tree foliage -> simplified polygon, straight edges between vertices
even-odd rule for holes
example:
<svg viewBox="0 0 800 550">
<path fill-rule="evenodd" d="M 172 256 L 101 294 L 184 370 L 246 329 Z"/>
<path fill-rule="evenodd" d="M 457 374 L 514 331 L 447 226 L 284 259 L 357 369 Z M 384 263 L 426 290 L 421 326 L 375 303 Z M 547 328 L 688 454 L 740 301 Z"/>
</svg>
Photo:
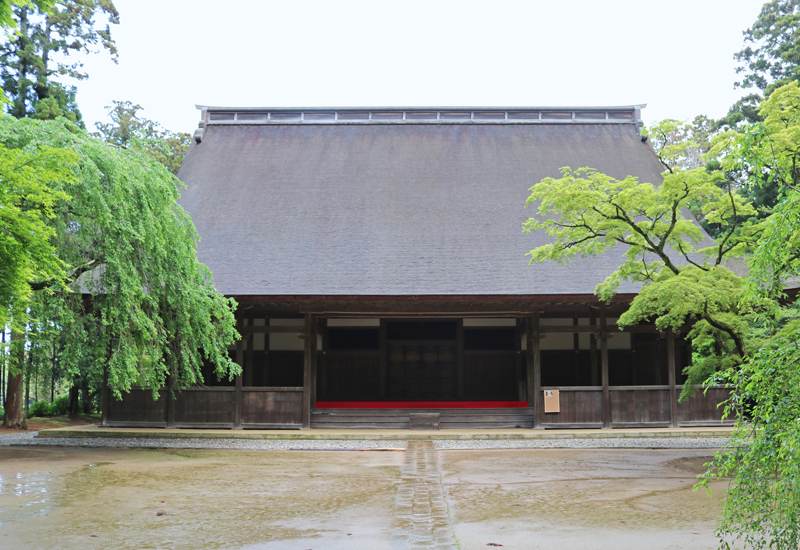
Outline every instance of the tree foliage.
<svg viewBox="0 0 800 550">
<path fill-rule="evenodd" d="M 625 280 L 643 285 L 627 312 L 619 319 L 622 326 L 653 320 L 659 330 L 680 331 L 687 323 L 695 326 L 689 338 L 712 339 L 720 345 L 712 347 L 708 356 L 690 368 L 684 393 L 691 394 L 693 385 L 700 383 L 727 360 L 737 364 L 747 356 L 746 327 L 742 314 L 763 307 L 756 301 L 743 302 L 744 280 L 726 265 L 729 260 L 742 257 L 749 247 L 756 227 L 745 222 L 756 211 L 748 201 L 728 185 L 722 172 L 701 168 L 681 169 L 695 143 L 691 140 L 669 139 L 658 146 L 658 155 L 665 169 L 662 182 L 657 185 L 630 176 L 620 181 L 590 168 L 575 169 L 563 168 L 561 178 L 546 178 L 532 187 L 528 205 L 536 205 L 538 215 L 524 223 L 525 231 L 544 230 L 554 241 L 530 251 L 531 264 L 546 261 L 567 262 L 575 256 L 595 256 L 619 246 L 624 250 L 621 266 L 597 286 L 596 293 L 604 300 L 610 299 Z M 723 228 L 716 243 L 706 236 L 688 211 L 691 204 L 698 204 L 704 219 Z M 650 130 L 651 135 L 674 136 L 680 125 L 677 121 L 665 121 Z"/>
<path fill-rule="evenodd" d="M 66 188 L 71 198 L 55 210 L 49 224 L 55 234 L 52 242 L 72 281 L 71 290 L 55 294 L 62 298 L 54 314 L 34 303 L 40 324 L 48 318 L 70 336 L 65 355 L 74 357 L 69 368 L 79 369 L 81 362 L 98 371 L 101 364 L 108 367 L 109 386 L 118 394 L 134 385 L 152 388 L 167 386 L 178 388 L 203 381 L 200 372 L 203 361 L 211 362 L 219 376 L 233 376 L 240 368 L 229 360 L 226 348 L 234 339 L 233 301 L 224 298 L 212 286 L 210 272 L 196 258 L 197 235 L 188 214 L 177 204 L 179 181 L 162 166 L 139 151 L 111 146 L 80 131 L 71 131 L 67 120 L 49 122 L 9 118 L 0 120 L 0 145 L 27 152 L 47 147 L 71 151 L 77 159 L 71 166 L 75 183 Z M 32 290 L 52 291 L 54 281 L 45 280 L 31 285 Z"/>
<path fill-rule="evenodd" d="M 99 50 L 107 50 L 116 63 L 117 51 L 109 25 L 119 23 L 119 14 L 111 0 L 59 0 L 54 2 L 15 2 L 11 7 L 13 22 L 0 49 L 0 77 L 3 83 L 3 89 L 10 101 L 8 112 L 18 118 L 29 117 L 52 119 L 63 116 L 75 123 L 81 124 L 81 115 L 75 100 L 76 89 L 72 86 L 66 86 L 56 79 L 66 77 L 81 81 L 89 76 L 82 70 L 82 62 L 70 56 L 81 53 L 93 53 Z M 105 27 L 99 20 L 104 19 Z"/>
<path fill-rule="evenodd" d="M 708 481 L 730 479 L 729 487 L 718 532 L 725 548 L 738 539 L 755 548 L 797 549 L 800 544 L 800 305 L 786 305 L 784 290 L 787 285 L 799 287 L 797 276 L 800 272 L 800 185 L 800 90 L 796 81 L 775 90 L 759 109 L 764 122 L 747 126 L 725 135 L 718 150 L 725 164 L 731 167 L 746 166 L 752 187 L 769 181 L 779 189 L 778 201 L 771 216 L 766 220 L 750 261 L 749 281 L 745 288 L 745 298 L 766 300 L 772 307 L 759 321 L 756 336 L 760 339 L 749 360 L 739 367 L 719 371 L 710 382 L 733 385 L 734 391 L 726 407 L 726 415 L 739 414 L 729 448 L 717 454 L 702 482 L 707 488 Z"/>
<path fill-rule="evenodd" d="M 738 62 L 737 73 L 744 74 L 744 78 L 736 83 L 737 87 L 748 88 L 755 87 L 763 92 L 767 98 L 773 90 L 791 81 L 797 81 L 800 75 L 800 3 L 796 0 L 773 0 L 764 4 L 755 24 L 743 32 L 746 46 L 733 57 Z"/>
<path fill-rule="evenodd" d="M 631 176 L 620 181 L 585 167 L 575 171 L 565 168 L 561 178 L 548 178 L 532 187 L 528 204 L 535 204 L 542 221 L 528 220 L 526 230 L 545 230 L 554 241 L 531 252 L 531 261 L 567 261 L 577 255 L 592 256 L 618 246 L 625 250 L 621 267 L 596 288 L 600 297 L 610 298 L 623 280 L 644 285 L 620 320 L 622 326 L 652 319 L 661 330 L 691 325 L 693 359 L 686 387 L 707 377 L 710 385 L 728 385 L 733 391 L 725 404 L 725 416 L 737 419 L 730 446 L 716 455 L 700 485 L 717 480 L 730 482 L 718 530 L 722 547 L 729 548 L 739 540 L 754 548 L 798 549 L 800 535 L 800 305 L 787 306 L 785 287 L 800 287 L 800 89 L 795 81 L 774 90 L 759 108 L 760 122 L 745 124 L 712 137 L 705 167 L 691 168 L 692 135 L 671 120 L 650 131 L 658 154 L 666 169 L 661 185 L 639 182 Z M 752 191 L 767 184 L 776 188 L 774 208 L 760 214 L 739 190 Z M 721 227 L 715 242 L 707 239 L 689 217 L 685 207 L 695 203 L 707 222 Z M 744 259 L 749 269 L 746 278 L 731 269 L 730 259 Z"/>
<path fill-rule="evenodd" d="M 0 299 L 2 303 L 0 310 L 0 325 L 5 327 L 13 320 L 13 330 L 21 330 L 25 325 L 32 292 L 30 284 L 41 280 L 62 281 L 65 275 L 65 265 L 57 255 L 52 242 L 55 232 L 51 224 L 61 203 L 69 198 L 66 191 L 74 180 L 72 169 L 78 158 L 70 151 L 62 148 L 45 146 L 29 148 L 25 150 L 0 144 Z"/>
<path fill-rule="evenodd" d="M 136 148 L 163 165 L 174 174 L 176 174 L 191 143 L 191 136 L 187 133 L 176 133 L 162 128 L 158 123 L 142 117 L 138 114 L 143 108 L 139 105 L 126 101 L 120 101 L 114 100 L 112 106 L 107 107 L 111 123 L 95 123 L 98 131 L 96 135 L 108 142 L 123 147 L 131 147 Z"/>
</svg>

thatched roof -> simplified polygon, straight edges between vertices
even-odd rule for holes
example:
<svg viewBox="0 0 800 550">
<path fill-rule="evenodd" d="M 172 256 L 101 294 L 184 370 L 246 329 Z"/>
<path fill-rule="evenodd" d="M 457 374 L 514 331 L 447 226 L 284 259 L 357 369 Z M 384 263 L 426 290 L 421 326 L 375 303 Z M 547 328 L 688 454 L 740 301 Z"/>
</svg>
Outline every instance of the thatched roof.
<svg viewBox="0 0 800 550">
<path fill-rule="evenodd" d="M 449 110 L 417 110 L 424 115 L 414 119 L 412 111 L 384 109 L 372 112 L 387 115 L 382 119 L 364 110 L 337 115 L 334 109 L 291 110 L 204 108 L 204 123 L 178 174 L 187 185 L 180 202 L 190 213 L 200 235 L 199 257 L 213 272 L 217 289 L 228 295 L 488 295 L 589 294 L 618 265 L 621 251 L 560 266 L 551 263 L 529 266 L 526 252 L 547 241 L 545 235 L 522 234 L 521 225 L 533 212 L 524 208 L 529 188 L 544 177 L 558 175 L 560 167 L 592 167 L 616 177 L 637 176 L 643 181 L 659 182 L 661 167 L 649 144 L 640 139 L 637 107 L 550 111 L 532 109 L 504 110 Z"/>
</svg>

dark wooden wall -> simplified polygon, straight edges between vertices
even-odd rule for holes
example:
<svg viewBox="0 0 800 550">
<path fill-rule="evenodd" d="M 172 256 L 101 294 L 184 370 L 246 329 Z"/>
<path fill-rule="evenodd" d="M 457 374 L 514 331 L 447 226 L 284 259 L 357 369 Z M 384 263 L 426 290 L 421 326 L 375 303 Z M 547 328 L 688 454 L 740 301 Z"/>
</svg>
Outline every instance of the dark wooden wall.
<svg viewBox="0 0 800 550">
<path fill-rule="evenodd" d="M 134 389 L 121 400 L 110 399 L 106 425 L 127 427 L 221 428 L 241 427 L 247 429 L 290 428 L 301 428 L 303 387 L 247 388 L 238 393 L 235 388 L 220 387 L 208 389 L 189 389 L 176 393 L 175 399 L 170 403 L 166 391 L 162 391 L 158 400 L 154 402 L 150 391 Z M 241 398 L 240 408 L 236 406 L 237 394 Z M 238 409 L 240 417 L 235 417 Z"/>
<path fill-rule="evenodd" d="M 113 426 L 167 427 L 167 391 L 162 390 L 159 394 L 158 399 L 154 401 L 152 391 L 148 390 L 133 389 L 128 393 L 123 395 L 123 400 L 117 400 L 113 398 L 105 400 L 108 404 L 107 419 L 107 425 Z"/>
<path fill-rule="evenodd" d="M 598 428 L 603 426 L 603 390 L 599 388 L 568 389 L 560 388 L 560 413 L 544 413 L 542 419 L 542 426 L 548 428 Z"/>
<path fill-rule="evenodd" d="M 316 409 L 314 400 L 337 401 L 529 401 L 528 409 L 439 409 L 441 427 L 540 427 L 544 428 L 720 425 L 722 410 L 716 406 L 730 394 L 726 388 L 712 388 L 678 404 L 682 369 L 688 361 L 688 347 L 677 337 L 653 332 L 653 327 L 633 327 L 650 333 L 633 335 L 635 350 L 609 350 L 606 341 L 614 328 L 607 326 L 604 315 L 593 316 L 591 325 L 540 326 L 535 316 L 517 320 L 516 328 L 465 328 L 461 319 L 425 321 L 381 321 L 380 327 L 357 330 L 327 328 L 325 321 L 307 313 L 304 326 L 253 326 L 251 311 L 249 323 L 240 318 L 240 330 L 245 337 L 233 354 L 239 363 L 251 369 L 231 383 L 222 380 L 219 386 L 189 389 L 177 393 L 173 401 L 163 390 L 155 402 L 150 391 L 134 389 L 120 401 L 105 397 L 104 424 L 112 426 L 254 428 L 346 427 L 408 427 L 409 410 L 363 409 Z M 548 332 L 590 332 L 592 350 L 539 351 L 538 339 Z M 298 334 L 306 338 L 305 351 L 253 350 L 251 334 L 278 332 Z M 544 413 L 540 392 L 549 389 L 560 389 L 561 413 Z M 527 331 L 527 352 L 520 349 L 521 336 Z M 322 352 L 317 352 L 317 331 L 322 336 Z M 573 384 L 552 384 L 561 381 Z"/>
</svg>

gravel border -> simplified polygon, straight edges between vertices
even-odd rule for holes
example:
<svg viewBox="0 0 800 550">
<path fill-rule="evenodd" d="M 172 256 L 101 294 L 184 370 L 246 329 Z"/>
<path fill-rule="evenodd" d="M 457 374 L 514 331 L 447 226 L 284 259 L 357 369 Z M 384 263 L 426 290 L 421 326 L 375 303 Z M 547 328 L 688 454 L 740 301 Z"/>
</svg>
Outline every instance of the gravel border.
<svg viewBox="0 0 800 550">
<path fill-rule="evenodd" d="M 91 437 L 69 438 L 39 438 L 35 437 L 38 432 L 25 432 L 17 434 L 8 434 L 0 435 L 0 446 L 54 446 L 77 447 L 112 448 L 184 449 L 271 450 L 376 450 L 380 449 L 405 450 L 407 441 L 391 440 L 387 441 L 355 440 L 261 440 L 239 439 L 188 439 L 142 438 L 113 438 Z"/>
<path fill-rule="evenodd" d="M 624 438 L 590 439 L 515 440 L 434 440 L 434 445 L 437 450 L 505 449 L 536 449 L 549 448 L 568 449 L 617 448 L 628 449 L 633 448 L 666 449 L 720 449 L 729 443 L 729 438 L 635 438 L 628 437 Z"/>
<path fill-rule="evenodd" d="M 266 450 L 371 450 L 382 449 L 405 450 L 408 442 L 404 440 L 312 440 L 296 439 L 276 440 L 183 438 L 179 439 L 159 438 L 111 438 L 95 437 L 63 438 L 36 438 L 37 431 L 0 435 L 0 446 L 50 446 L 106 448 L 203 449 Z M 522 449 L 544 449 L 548 448 L 569 449 L 603 449 L 610 448 L 629 449 L 633 448 L 656 449 L 718 449 L 727 445 L 730 439 L 717 437 L 703 438 L 627 438 L 585 439 L 480 440 L 433 440 L 434 447 L 439 450 Z"/>
</svg>

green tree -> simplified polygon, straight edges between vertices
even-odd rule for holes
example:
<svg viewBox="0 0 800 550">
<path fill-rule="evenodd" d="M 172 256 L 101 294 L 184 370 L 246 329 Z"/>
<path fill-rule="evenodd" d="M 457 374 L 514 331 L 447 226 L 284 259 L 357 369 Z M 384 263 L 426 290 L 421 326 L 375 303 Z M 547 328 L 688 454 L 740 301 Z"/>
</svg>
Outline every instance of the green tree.
<svg viewBox="0 0 800 550">
<path fill-rule="evenodd" d="M 233 376 L 240 368 L 229 360 L 226 348 L 235 338 L 233 311 L 235 303 L 214 291 L 210 272 L 196 258 L 197 235 L 188 214 L 176 203 L 181 183 L 165 168 L 139 151 L 111 146 L 74 129 L 66 120 L 48 121 L 0 119 L 0 145 L 27 153 L 47 147 L 71 151 L 78 158 L 70 167 L 76 184 L 69 186 L 70 200 L 55 208 L 49 223 L 54 232 L 53 244 L 72 282 L 68 290 L 56 290 L 56 279 L 44 279 L 30 285 L 35 294 L 51 292 L 63 299 L 54 323 L 71 335 L 65 354 L 74 358 L 64 367 L 70 375 L 90 370 L 96 380 L 102 375 L 102 366 L 108 369 L 109 386 L 117 396 L 135 385 L 151 388 L 181 388 L 201 381 L 201 365 L 206 360 L 214 366 L 218 376 Z M 42 323 L 47 309 L 32 305 Z"/>
<path fill-rule="evenodd" d="M 745 77 L 739 82 L 735 83 L 736 87 L 748 88 L 755 87 L 762 91 L 765 97 L 769 97 L 773 90 L 791 81 L 796 81 L 800 76 L 800 12 L 800 2 L 796 0 L 773 0 L 764 4 L 755 24 L 743 32 L 746 46 L 733 57 L 740 64 L 735 71 Z"/>
<path fill-rule="evenodd" d="M 22 406 L 24 335 L 33 293 L 31 285 L 43 280 L 48 281 L 53 288 L 63 287 L 68 267 L 58 258 L 52 240 L 55 235 L 52 223 L 57 211 L 69 197 L 65 191 L 74 180 L 73 168 L 78 159 L 71 151 L 56 147 L 42 146 L 25 150 L 0 144 L 0 303 L 0 324 L 4 329 L 10 325 L 12 336 L 10 360 L 7 364 L 8 382 L 4 425 L 11 427 L 24 427 Z M 9 117 L 0 114 L 0 123 Z"/>
<path fill-rule="evenodd" d="M 174 174 L 176 174 L 191 143 L 191 136 L 187 133 L 176 133 L 162 128 L 158 123 L 139 116 L 138 112 L 143 109 L 140 105 L 125 101 L 114 100 L 113 105 L 107 107 L 111 123 L 95 123 L 98 132 L 94 134 L 108 142 L 121 147 L 131 147 L 141 151 L 163 165 Z"/>
<path fill-rule="evenodd" d="M 44 11 L 51 8 L 55 0 L 0 0 L 0 28 L 9 29 L 15 28 L 17 22 L 14 17 L 13 8 L 19 6 L 33 5 L 38 8 Z"/>
<path fill-rule="evenodd" d="M 657 153 L 665 169 L 662 183 L 655 185 L 630 177 L 618 180 L 589 168 L 574 170 L 563 168 L 561 178 L 546 178 L 532 187 L 528 204 L 537 206 L 537 216 L 524 224 L 525 231 L 544 230 L 555 240 L 529 252 L 532 264 L 549 260 L 565 263 L 575 256 L 594 256 L 620 246 L 624 251 L 624 260 L 621 266 L 596 288 L 596 292 L 604 300 L 610 299 L 624 280 L 644 285 L 620 320 L 620 325 L 633 325 L 652 318 L 659 329 L 678 331 L 688 323 L 694 326 L 688 337 L 693 340 L 695 350 L 706 349 L 708 353 L 697 358 L 687 372 L 689 379 L 683 390 L 687 395 L 717 369 L 741 363 L 748 355 L 746 336 L 748 325 L 744 315 L 761 307 L 757 302 L 743 302 L 744 280 L 726 266 L 728 261 L 743 255 L 752 242 L 753 232 L 758 228 L 745 221 L 756 212 L 751 204 L 726 182 L 722 172 L 701 167 L 682 169 L 693 156 L 696 144 L 690 140 L 670 139 L 658 144 Z M 706 221 L 721 228 L 717 243 L 708 238 L 686 210 L 693 205 L 699 205 L 700 212 Z M 681 133 L 681 124 L 675 121 L 665 121 L 650 130 L 650 135 L 675 137 Z"/>
<path fill-rule="evenodd" d="M 796 81 L 774 90 L 758 110 L 762 121 L 725 132 L 713 138 L 710 154 L 718 169 L 680 168 L 691 142 L 678 139 L 658 143 L 658 153 L 666 169 L 661 185 L 641 183 L 630 177 L 620 181 L 587 168 L 563 171 L 562 178 L 548 178 L 533 186 L 529 204 L 537 203 L 541 221 L 530 219 L 525 228 L 548 231 L 555 242 L 531 251 L 532 261 L 567 261 L 578 254 L 591 257 L 617 245 L 625 250 L 623 265 L 596 289 L 601 298 L 610 298 L 622 280 L 639 282 L 644 286 L 620 321 L 624 326 L 652 318 L 660 329 L 675 330 L 692 323 L 693 364 L 688 371 L 690 384 L 699 382 L 732 387 L 731 397 L 725 404 L 725 416 L 736 416 L 736 427 L 729 447 L 717 453 L 700 486 L 715 480 L 730 481 L 718 531 L 721 547 L 730 548 L 738 539 L 755 548 L 797 549 L 800 542 L 800 366 L 800 305 L 786 306 L 785 286 L 797 287 L 800 273 L 800 89 Z M 764 219 L 754 218 L 755 209 L 738 193 L 725 173 L 741 173 L 752 189 L 769 183 L 778 189 L 778 200 L 771 214 Z M 715 242 L 709 241 L 683 211 L 692 202 L 702 203 L 702 215 L 722 228 Z M 746 278 L 726 268 L 726 259 L 745 258 L 750 268 Z M 670 120 L 650 134 L 680 135 Z"/>
<path fill-rule="evenodd" d="M 797 286 L 800 270 L 800 89 L 795 80 L 775 90 L 759 109 L 764 123 L 745 127 L 741 132 L 728 132 L 719 153 L 731 169 L 745 165 L 753 175 L 750 185 L 757 186 L 766 181 L 775 184 L 779 190 L 779 199 L 772 214 L 766 221 L 750 262 L 749 282 L 745 289 L 745 299 L 767 300 L 773 307 L 761 320 L 766 334 L 748 361 L 738 368 L 730 368 L 716 374 L 711 383 L 729 384 L 735 388 L 732 397 L 726 406 L 726 413 L 746 409 L 748 414 L 737 418 L 735 431 L 728 449 L 717 453 L 701 484 L 707 487 L 710 480 L 730 480 L 718 533 L 725 548 L 738 539 L 755 548 L 797 549 L 800 544 L 800 361 L 800 306 L 785 306 L 785 285 Z"/>
<path fill-rule="evenodd" d="M 11 5 L 13 26 L 6 34 L 6 39 L 0 46 L 0 75 L 5 93 L 10 101 L 8 112 L 18 118 L 27 117 L 51 119 L 63 116 L 75 123 L 81 124 L 81 115 L 75 102 L 75 86 L 66 86 L 55 79 L 67 77 L 77 80 L 87 79 L 88 75 L 82 71 L 82 62 L 69 58 L 72 54 L 97 52 L 98 48 L 107 50 L 116 63 L 118 50 L 111 36 L 110 24 L 119 24 L 119 14 L 111 0 L 61 0 L 53 2 L 18 2 Z M 99 28 L 97 17 L 105 18 L 105 27 Z"/>
<path fill-rule="evenodd" d="M 56 233 L 50 224 L 60 203 L 70 198 L 65 191 L 74 180 L 71 168 L 78 158 L 70 151 L 54 147 L 44 147 L 27 150 L 0 145 L 0 228 L 0 301 L 0 325 L 7 326 L 13 321 L 12 330 L 23 330 L 26 322 L 26 311 L 30 304 L 31 292 L 30 284 L 41 280 L 60 281 L 65 275 L 65 265 L 56 255 L 56 251 L 51 241 Z"/>
</svg>

